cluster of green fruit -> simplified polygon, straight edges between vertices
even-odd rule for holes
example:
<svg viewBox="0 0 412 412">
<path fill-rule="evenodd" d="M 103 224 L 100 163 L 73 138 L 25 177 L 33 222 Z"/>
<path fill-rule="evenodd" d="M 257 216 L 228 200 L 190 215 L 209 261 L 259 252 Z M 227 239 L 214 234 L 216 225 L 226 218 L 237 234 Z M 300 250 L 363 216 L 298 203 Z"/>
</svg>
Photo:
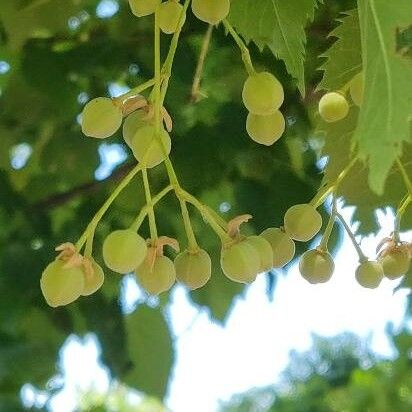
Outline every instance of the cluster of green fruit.
<svg viewBox="0 0 412 412">
<path fill-rule="evenodd" d="M 183 12 L 183 7 L 178 0 L 168 0 L 164 2 L 161 0 L 128 0 L 133 14 L 138 17 L 148 16 L 158 11 L 159 25 L 161 30 L 167 34 L 172 34 L 178 29 L 180 18 Z M 213 25 L 217 24 L 228 16 L 230 9 L 230 0 L 192 0 L 192 10 L 194 14 L 198 19 Z"/>
<path fill-rule="evenodd" d="M 345 118 L 349 112 L 349 104 L 345 96 L 345 92 L 330 92 L 321 97 L 319 104 L 319 112 L 323 120 L 329 123 L 336 122 Z M 360 107 L 362 103 L 363 99 L 364 84 L 363 73 L 361 72 L 354 76 L 350 82 L 344 87 L 346 92 L 348 88 L 352 100 L 354 104 Z"/>
<path fill-rule="evenodd" d="M 146 203 L 135 223 L 128 229 L 114 231 L 104 240 L 102 254 L 107 267 L 120 274 L 134 273 L 140 286 L 150 294 L 155 295 L 169 291 L 177 280 L 192 290 L 203 287 L 211 278 L 212 266 L 209 254 L 197 245 L 186 203 L 191 203 L 218 235 L 222 243 L 220 264 L 224 274 L 234 282 L 252 283 L 259 274 L 287 265 L 295 255 L 295 241 L 308 242 L 318 234 L 322 226 L 322 218 L 316 209 L 321 202 L 294 205 L 285 213 L 283 227 L 266 229 L 259 235 L 246 236 L 240 233 L 240 225 L 250 219 L 251 215 L 244 215 L 227 222 L 181 187 L 170 160 L 172 121 L 163 104 L 179 35 L 186 16 L 187 0 L 183 6 L 176 0 L 129 0 L 133 13 L 139 17 L 155 13 L 155 78 L 118 98 L 98 97 L 86 104 L 82 114 L 82 131 L 86 136 L 103 139 L 113 135 L 123 126 L 123 138 L 139 163 L 118 186 L 92 220 L 76 245 L 66 243 L 55 249 L 61 253 L 44 271 L 41 278 L 41 288 L 48 305 L 55 307 L 69 304 L 82 296 L 90 295 L 99 289 L 105 280 L 103 270 L 92 257 L 94 232 L 98 223 L 117 196 L 138 172 L 142 171 L 145 188 Z M 249 112 L 246 128 L 251 138 L 261 144 L 270 145 L 280 138 L 285 129 L 285 120 L 279 109 L 284 101 L 284 91 L 279 81 L 269 72 L 255 72 L 246 46 L 225 18 L 230 10 L 230 0 L 192 0 L 192 10 L 198 18 L 210 24 L 223 23 L 239 46 L 249 75 L 243 87 L 242 99 Z M 341 220 L 358 251 L 360 263 L 355 277 L 363 287 L 376 288 L 384 276 L 394 280 L 409 271 L 411 256 L 411 245 L 392 239 L 385 241 L 386 247 L 379 253 L 378 261 L 369 261 L 362 253 L 346 223 Z M 164 236 L 158 237 L 153 206 L 172 189 L 180 202 L 183 221 L 188 241 L 188 247 L 181 253 L 178 241 Z M 299 263 L 300 274 L 310 283 L 324 283 L 331 278 L 335 267 L 333 259 L 326 246 L 337 215 L 335 198 L 334 209 L 319 246 L 303 254 Z M 322 97 L 319 106 L 320 115 L 328 122 L 340 120 L 347 115 L 349 107 L 344 95 L 332 92 Z M 147 170 L 164 162 L 171 184 L 152 200 L 148 179 Z M 356 105 L 361 105 L 363 89 L 362 73 L 358 73 L 347 86 Z M 164 67 L 160 70 L 160 30 L 174 35 Z M 144 240 L 137 232 L 146 215 L 149 219 L 150 239 Z M 163 254 L 165 246 L 170 246 L 178 253 L 173 260 Z M 147 101 L 140 93 L 151 87 L 153 91 Z M 336 188 L 339 183 L 338 179 L 330 189 Z M 80 253 L 85 244 L 85 252 Z"/>
</svg>

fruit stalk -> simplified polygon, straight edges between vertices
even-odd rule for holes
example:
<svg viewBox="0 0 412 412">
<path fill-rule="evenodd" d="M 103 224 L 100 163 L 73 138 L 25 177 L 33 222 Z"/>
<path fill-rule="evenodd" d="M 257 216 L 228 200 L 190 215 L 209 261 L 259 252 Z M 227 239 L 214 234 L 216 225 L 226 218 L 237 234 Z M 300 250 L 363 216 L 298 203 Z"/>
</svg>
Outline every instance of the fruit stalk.
<svg viewBox="0 0 412 412">
<path fill-rule="evenodd" d="M 139 229 L 144 220 L 148 213 L 148 205 L 145 205 L 141 210 L 136 218 L 132 224 L 131 223 L 130 229 L 137 232 Z M 153 207 L 161 200 L 171 191 L 173 190 L 173 186 L 169 185 L 156 195 L 152 198 L 152 205 Z"/>
<path fill-rule="evenodd" d="M 330 217 L 326 228 L 319 246 L 319 249 L 327 251 L 326 250 L 328 249 L 328 245 L 329 239 L 333 229 L 336 217 L 337 211 L 337 201 L 336 196 L 333 196 L 332 205 L 332 209 Z"/>
<path fill-rule="evenodd" d="M 80 251 L 87 239 L 94 230 L 101 219 L 109 208 L 113 202 L 121 192 L 130 182 L 134 178 L 136 174 L 142 170 L 142 166 L 139 164 L 133 168 L 119 184 L 99 210 L 97 212 L 90 222 L 86 229 L 79 239 L 75 246 L 77 251 Z"/>
<path fill-rule="evenodd" d="M 203 71 L 204 66 L 206 58 L 208 52 L 213 31 L 213 25 L 209 25 L 203 40 L 202 46 L 194 76 L 191 92 L 191 98 L 192 102 L 197 102 L 201 94 L 200 87 Z"/>
<path fill-rule="evenodd" d="M 359 258 L 359 262 L 364 262 L 368 260 L 366 256 L 365 256 L 356 239 L 350 228 L 343 217 L 339 212 L 336 212 L 336 216 L 344 227 L 347 233 L 357 252 Z"/>
<path fill-rule="evenodd" d="M 240 49 L 242 58 L 243 61 L 247 72 L 250 76 L 256 72 L 253 66 L 253 64 L 250 55 L 249 49 L 234 29 L 227 19 L 224 19 L 223 22 L 224 26 L 226 29 L 230 34 Z"/>
<path fill-rule="evenodd" d="M 150 190 L 150 186 L 147 173 L 147 169 L 145 167 L 142 171 L 144 187 L 146 200 L 146 204 L 148 213 L 150 233 L 152 241 L 153 240 L 157 240 L 158 236 L 153 204 Z"/>
</svg>

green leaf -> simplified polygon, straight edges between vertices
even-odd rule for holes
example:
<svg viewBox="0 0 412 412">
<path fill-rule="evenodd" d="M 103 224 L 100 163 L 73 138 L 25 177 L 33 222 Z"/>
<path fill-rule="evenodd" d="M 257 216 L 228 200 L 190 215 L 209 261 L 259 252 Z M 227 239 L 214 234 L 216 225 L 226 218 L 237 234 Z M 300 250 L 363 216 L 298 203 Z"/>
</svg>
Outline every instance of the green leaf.
<svg viewBox="0 0 412 412">
<path fill-rule="evenodd" d="M 134 365 L 133 369 L 126 378 L 126 383 L 143 391 L 148 394 L 162 399 L 166 393 L 170 372 L 173 365 L 174 355 L 173 344 L 168 325 L 160 311 L 146 306 L 141 306 L 133 313 L 125 318 L 128 341 L 128 347 L 130 358 Z"/>
<path fill-rule="evenodd" d="M 324 76 L 318 87 L 319 89 L 332 90 L 338 90 L 344 87 L 356 74 L 362 70 L 361 42 L 360 33 L 359 20 L 357 10 L 353 10 L 346 13 L 344 17 L 338 19 L 341 23 L 337 28 L 330 33 L 328 37 L 336 37 L 337 41 L 321 56 L 327 58 L 326 62 L 319 68 L 324 71 Z"/>
<path fill-rule="evenodd" d="M 291 0 L 287 1 L 273 0 L 238 0 L 232 3 L 229 19 L 236 29 L 248 41 L 254 41 L 261 50 L 267 45 L 275 56 L 283 60 L 289 73 L 297 80 L 298 87 L 302 95 L 305 95 L 304 64 L 306 37 L 304 29 L 308 21 L 312 21 L 318 0 Z"/>
<path fill-rule="evenodd" d="M 365 81 L 364 99 L 360 112 L 358 126 L 353 139 L 359 146 L 359 155 L 367 160 L 370 171 L 368 180 L 371 187 L 377 194 L 382 194 L 385 181 L 396 158 L 401 156 L 404 143 L 410 141 L 410 121 L 412 114 L 412 65 L 409 59 L 402 58 L 397 52 L 396 34 L 398 29 L 406 27 L 410 24 L 412 13 L 412 2 L 408 0 L 399 0 L 395 8 L 392 3 L 385 0 L 358 0 L 359 8 Z"/>
<path fill-rule="evenodd" d="M 407 192 L 405 184 L 397 167 L 393 166 L 390 171 L 385 186 L 384 195 L 379 195 L 372 191 L 368 184 L 368 169 L 363 162 L 359 161 L 349 172 L 340 185 L 337 194 L 343 197 L 347 205 L 356 206 L 354 220 L 359 221 L 358 233 L 364 235 L 377 232 L 379 228 L 374 211 L 379 208 L 391 207 L 395 209 Z M 345 120 L 334 123 L 322 123 L 318 125 L 318 129 L 325 139 L 321 155 L 328 156 L 328 162 L 324 172 L 323 184 L 332 183 L 352 160 L 354 154 L 351 148 L 351 143 L 355 131 L 358 114 L 358 109 L 354 106 Z M 401 160 L 409 175 L 412 175 L 412 165 L 410 161 L 412 154 L 412 146 L 408 145 Z M 406 212 L 402 224 L 402 228 L 410 227 L 410 216 Z"/>
</svg>

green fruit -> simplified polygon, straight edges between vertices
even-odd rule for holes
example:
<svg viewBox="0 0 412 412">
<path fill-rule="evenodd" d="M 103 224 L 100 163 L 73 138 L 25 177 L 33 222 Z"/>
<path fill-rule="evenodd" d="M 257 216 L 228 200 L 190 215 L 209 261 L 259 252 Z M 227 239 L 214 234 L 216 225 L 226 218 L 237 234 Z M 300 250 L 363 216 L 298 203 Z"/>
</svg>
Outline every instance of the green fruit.
<svg viewBox="0 0 412 412">
<path fill-rule="evenodd" d="M 167 130 L 161 129 L 160 133 L 161 141 L 156 135 L 155 127 L 151 125 L 147 125 L 137 130 L 131 141 L 131 148 L 136 159 L 140 162 L 146 165 L 147 168 L 151 168 L 156 166 L 163 162 L 170 153 L 171 149 L 171 140 Z"/>
<path fill-rule="evenodd" d="M 335 122 L 344 119 L 347 115 L 349 111 L 349 106 L 347 101 L 345 97 L 339 93 L 335 92 L 331 92 L 326 94 L 320 99 L 319 106 L 319 112 L 322 118 L 327 122 Z"/>
<path fill-rule="evenodd" d="M 146 16 L 152 14 L 156 11 L 157 6 L 161 3 L 161 0 L 129 0 L 129 4 L 133 14 L 138 17 Z"/>
<path fill-rule="evenodd" d="M 82 296 L 88 296 L 94 293 L 101 288 L 104 282 L 104 274 L 103 270 L 100 265 L 93 261 L 92 263 L 93 273 L 89 274 L 83 269 L 84 275 L 84 288 L 82 292 Z"/>
<path fill-rule="evenodd" d="M 132 272 L 142 263 L 146 256 L 147 252 L 147 246 L 145 240 L 134 231 L 129 229 L 124 230 L 118 230 L 111 233 L 107 236 L 103 244 L 103 256 L 106 266 L 117 273 L 124 274 Z"/>
<path fill-rule="evenodd" d="M 243 102 L 250 113 L 257 115 L 269 115 L 275 113 L 283 103 L 284 97 L 284 92 L 281 84 L 270 72 L 263 72 L 250 75 L 247 79 L 244 85 L 242 94 Z"/>
<path fill-rule="evenodd" d="M 381 265 L 382 264 L 385 277 L 393 280 L 398 278 L 404 275 L 409 271 L 410 265 L 410 256 L 408 250 L 400 247 L 396 247 L 387 253 L 380 261 Z"/>
<path fill-rule="evenodd" d="M 269 228 L 262 232 L 261 236 L 265 238 L 271 245 L 273 253 L 273 259 L 272 266 L 275 268 L 281 268 L 283 267 L 292 260 L 295 254 L 295 244 L 291 238 L 282 230 L 278 228 Z"/>
<path fill-rule="evenodd" d="M 356 270 L 355 275 L 356 279 L 360 285 L 366 288 L 374 289 L 379 286 L 384 276 L 383 268 L 381 264 L 377 262 L 371 261 L 367 261 L 360 264 Z"/>
<path fill-rule="evenodd" d="M 246 128 L 248 135 L 256 142 L 264 145 L 269 146 L 275 143 L 283 134 L 285 130 L 285 120 L 281 112 L 277 110 L 275 113 L 268 115 L 256 115 L 250 112 L 247 117 Z"/>
<path fill-rule="evenodd" d="M 187 250 L 177 255 L 174 262 L 177 280 L 186 285 L 189 289 L 194 290 L 202 287 L 208 282 L 211 276 L 211 260 L 209 254 L 204 250 L 200 249 L 195 252 L 192 252 Z"/>
<path fill-rule="evenodd" d="M 329 281 L 334 271 L 335 265 L 332 257 L 329 253 L 325 251 L 313 250 L 309 250 L 303 254 L 300 260 L 299 265 L 299 269 L 301 274 L 304 279 L 313 284 L 322 283 Z"/>
<path fill-rule="evenodd" d="M 176 280 L 176 276 L 175 267 L 172 261 L 167 256 L 157 256 L 153 262 L 147 257 L 140 266 L 136 270 L 135 274 L 138 282 L 142 288 L 152 295 L 157 295 L 171 289 Z M 148 257 L 153 255 L 148 253 Z"/>
<path fill-rule="evenodd" d="M 112 99 L 103 97 L 99 97 L 92 100 L 85 105 L 82 114 L 82 122 L 81 120 L 82 132 L 87 136 L 97 138 L 106 138 L 113 135 L 120 127 L 122 122 L 123 116 L 121 108 L 113 103 Z"/>
<path fill-rule="evenodd" d="M 226 18 L 229 13 L 230 9 L 230 0 L 192 0 L 192 10 L 195 16 L 200 20 L 210 24 L 214 25 L 218 23 L 222 20 Z"/>
<path fill-rule="evenodd" d="M 292 239 L 305 242 L 310 240 L 320 231 L 322 224 L 322 220 L 321 216 L 313 206 L 309 204 L 298 204 L 288 209 L 284 217 L 284 225 L 285 231 Z"/>
<path fill-rule="evenodd" d="M 258 253 L 260 260 L 259 272 L 267 272 L 273 268 L 273 253 L 272 248 L 270 244 L 264 237 L 260 236 L 250 236 L 246 238 L 247 242 L 253 246 Z"/>
<path fill-rule="evenodd" d="M 258 251 L 248 242 L 245 239 L 239 242 L 222 249 L 221 258 L 221 266 L 224 274 L 233 281 L 241 283 L 250 283 L 255 280 L 260 269 L 261 261 Z"/>
<path fill-rule="evenodd" d="M 84 274 L 81 268 L 79 267 L 64 268 L 66 263 L 60 260 L 56 260 L 49 264 L 43 272 L 41 277 L 40 284 L 43 295 L 49 306 L 54 307 L 63 306 L 71 303 L 80 297 L 84 289 Z"/>
<path fill-rule="evenodd" d="M 123 137 L 126 143 L 130 148 L 132 140 L 138 129 L 149 124 L 149 120 L 146 119 L 146 115 L 145 111 L 141 110 L 137 110 L 131 114 L 127 117 L 123 124 L 123 132 L 122 130 Z"/>
<path fill-rule="evenodd" d="M 178 28 L 181 15 L 183 11 L 183 7 L 178 1 L 174 0 L 168 0 L 160 5 L 158 12 L 159 14 L 159 26 L 162 31 L 167 34 L 172 34 L 176 32 Z"/>
<path fill-rule="evenodd" d="M 352 100 L 357 106 L 361 106 L 363 100 L 364 86 L 364 82 L 363 73 L 361 72 L 356 75 L 353 78 L 350 83 L 350 93 Z"/>
</svg>

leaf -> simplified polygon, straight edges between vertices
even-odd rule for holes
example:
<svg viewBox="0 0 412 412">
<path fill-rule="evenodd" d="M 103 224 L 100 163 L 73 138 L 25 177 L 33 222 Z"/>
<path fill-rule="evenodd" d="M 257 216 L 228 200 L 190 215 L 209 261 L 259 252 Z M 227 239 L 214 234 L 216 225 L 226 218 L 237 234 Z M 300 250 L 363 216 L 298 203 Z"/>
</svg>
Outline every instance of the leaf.
<svg viewBox="0 0 412 412">
<path fill-rule="evenodd" d="M 374 211 L 379 208 L 391 207 L 396 208 L 401 200 L 405 196 L 407 188 L 396 166 L 392 167 L 386 181 L 384 194 L 379 195 L 372 191 L 368 184 L 368 168 L 360 160 L 350 171 L 340 185 L 337 194 L 344 198 L 346 205 L 356 206 L 354 220 L 360 223 L 358 233 L 364 235 L 377 232 L 379 228 Z M 332 183 L 349 163 L 353 157 L 353 153 L 351 149 L 351 143 L 356 127 L 356 123 L 358 116 L 358 109 L 354 106 L 345 120 L 335 123 L 322 123 L 318 125 L 318 132 L 324 136 L 324 146 L 321 154 L 328 157 L 328 162 L 325 168 L 323 184 Z M 409 175 L 412 175 L 412 164 L 410 160 L 412 155 L 412 146 L 408 145 L 401 160 Z M 407 228 L 410 223 L 410 217 L 405 213 L 402 227 Z"/>
<path fill-rule="evenodd" d="M 410 60 L 402 58 L 397 52 L 396 36 L 397 28 L 409 26 L 412 14 L 412 2 L 408 0 L 399 0 L 395 6 L 385 0 L 359 0 L 359 5 L 365 84 L 364 98 L 359 117 L 358 125 L 354 137 L 354 141 L 359 144 L 359 155 L 366 160 L 370 170 L 368 179 L 372 190 L 379 194 L 383 194 L 384 184 L 390 170 L 396 158 L 401 156 L 404 143 L 411 141 L 410 130 L 410 122 L 412 115 L 412 65 Z"/>
<path fill-rule="evenodd" d="M 289 73 L 297 80 L 298 87 L 302 95 L 305 95 L 304 64 L 306 37 L 304 29 L 308 21 L 312 21 L 318 0 L 238 0 L 232 3 L 229 19 L 238 32 L 248 41 L 254 41 L 261 50 L 267 45 L 275 56 L 283 60 Z"/>
<path fill-rule="evenodd" d="M 321 56 L 327 58 L 326 62 L 319 68 L 324 71 L 323 78 L 317 89 L 334 90 L 338 90 L 344 87 L 356 74 L 362 70 L 361 42 L 360 33 L 359 20 L 357 10 L 353 10 L 345 13 L 347 15 L 337 20 L 342 23 L 334 30 L 330 33 L 328 37 L 336 37 L 337 41 Z"/>
<path fill-rule="evenodd" d="M 171 370 L 174 360 L 174 353 L 173 344 L 168 325 L 160 311 L 146 306 L 140 306 L 134 313 L 126 317 L 126 325 L 129 355 L 134 365 L 133 369 L 125 379 L 126 383 L 141 390 L 150 395 L 156 396 L 161 399 L 165 396 Z"/>
</svg>

